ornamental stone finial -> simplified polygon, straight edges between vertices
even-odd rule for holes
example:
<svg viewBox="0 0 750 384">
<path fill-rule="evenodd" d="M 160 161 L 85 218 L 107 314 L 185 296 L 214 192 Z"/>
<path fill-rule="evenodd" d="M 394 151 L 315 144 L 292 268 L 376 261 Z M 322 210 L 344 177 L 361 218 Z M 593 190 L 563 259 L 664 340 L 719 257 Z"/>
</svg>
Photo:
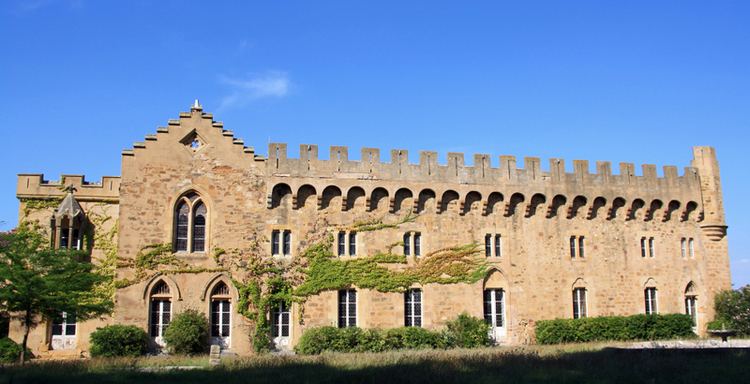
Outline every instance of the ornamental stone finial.
<svg viewBox="0 0 750 384">
<path fill-rule="evenodd" d="M 191 110 L 198 110 L 198 111 L 202 110 L 202 106 L 200 104 L 198 99 L 195 99 L 194 102 L 193 107 L 192 105 Z"/>
</svg>

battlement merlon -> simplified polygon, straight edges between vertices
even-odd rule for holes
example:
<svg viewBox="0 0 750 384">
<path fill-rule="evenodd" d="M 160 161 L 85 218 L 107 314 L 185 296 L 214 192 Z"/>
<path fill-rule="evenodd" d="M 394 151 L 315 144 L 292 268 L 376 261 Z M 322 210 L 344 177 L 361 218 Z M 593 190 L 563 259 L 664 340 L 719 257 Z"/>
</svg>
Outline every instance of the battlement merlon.
<svg viewBox="0 0 750 384">
<path fill-rule="evenodd" d="M 318 159 L 318 145 L 301 144 L 299 160 L 287 157 L 287 144 L 271 143 L 268 150 L 267 176 L 282 175 L 293 177 L 335 178 L 343 174 L 358 175 L 363 179 L 388 181 L 439 182 L 460 184 L 562 186 L 569 188 L 602 187 L 608 186 L 652 190 L 701 192 L 701 173 L 714 178 L 712 190 L 718 190 L 718 166 L 713 148 L 707 147 L 694 147 L 695 159 L 690 167 L 686 167 L 680 176 L 676 166 L 663 166 L 663 176 L 658 177 L 656 165 L 643 164 L 641 175 L 636 176 L 635 165 L 631 163 L 619 163 L 619 174 L 613 174 L 611 162 L 597 160 L 595 173 L 590 173 L 588 160 L 573 160 L 573 173 L 566 172 L 564 159 L 549 159 L 549 171 L 542 171 L 540 158 L 526 156 L 523 168 L 518 168 L 515 156 L 499 156 L 499 166 L 491 167 L 490 154 L 475 154 L 472 166 L 466 166 L 463 153 L 448 153 L 446 164 L 438 164 L 436 152 L 420 151 L 419 164 L 408 163 L 408 151 L 403 149 L 391 150 L 389 162 L 381 161 L 379 149 L 365 148 L 361 149 L 361 161 L 350 160 L 348 147 L 336 146 L 330 147 L 330 160 Z M 714 160 L 707 159 L 708 154 L 712 154 Z"/>
<path fill-rule="evenodd" d="M 88 201 L 119 202 L 120 176 L 103 176 L 100 182 L 88 182 L 83 175 L 62 175 L 59 181 L 51 181 L 45 180 L 43 174 L 18 174 L 16 194 L 17 198 L 22 199 L 30 198 L 37 199 L 53 199 L 65 196 L 64 188 L 70 186 L 74 186 L 76 199 L 80 201 Z"/>
</svg>

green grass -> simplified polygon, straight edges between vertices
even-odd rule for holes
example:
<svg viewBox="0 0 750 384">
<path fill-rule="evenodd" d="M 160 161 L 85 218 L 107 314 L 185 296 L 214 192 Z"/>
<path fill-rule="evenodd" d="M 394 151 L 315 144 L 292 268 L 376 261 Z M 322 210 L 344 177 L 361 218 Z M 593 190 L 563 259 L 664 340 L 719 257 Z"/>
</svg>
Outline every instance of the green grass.
<svg viewBox="0 0 750 384">
<path fill-rule="evenodd" d="M 265 355 L 248 358 L 224 359 L 222 365 L 212 369 L 207 367 L 207 357 L 158 357 L 135 359 L 104 359 L 34 362 L 25 366 L 12 366 L 0 368 L 0 383 L 160 383 L 275 383 L 326 383 L 339 382 L 396 384 L 401 383 L 678 383 L 734 383 L 747 382 L 750 363 L 750 349 L 667 349 L 633 350 L 611 348 L 601 344 L 583 344 L 544 347 L 492 348 L 468 350 L 431 350 L 354 354 L 325 354 L 318 356 L 281 356 Z M 164 367 L 168 366 L 199 366 L 204 368 L 187 371 L 171 371 L 143 372 L 143 367 Z"/>
</svg>

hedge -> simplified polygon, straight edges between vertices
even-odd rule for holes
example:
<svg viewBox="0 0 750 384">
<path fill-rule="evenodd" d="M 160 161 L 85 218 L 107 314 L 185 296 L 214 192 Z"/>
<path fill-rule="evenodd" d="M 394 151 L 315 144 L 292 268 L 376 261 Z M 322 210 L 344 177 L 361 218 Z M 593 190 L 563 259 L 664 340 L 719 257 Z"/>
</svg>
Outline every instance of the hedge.
<svg viewBox="0 0 750 384">
<path fill-rule="evenodd" d="M 126 356 L 135 357 L 144 355 L 148 352 L 149 336 L 144 330 L 136 326 L 116 325 L 108 325 L 93 332 L 90 337 L 91 345 L 91 355 L 94 357 L 111 357 Z"/>
<path fill-rule="evenodd" d="M 652 340 L 682 338 L 694 338 L 692 319 L 689 315 L 679 314 L 665 314 L 663 315 L 644 315 L 597 317 L 589 318 L 544 320 L 536 322 L 536 341 L 541 344 L 550 344 L 597 341 L 609 341 Z"/>
<path fill-rule="evenodd" d="M 338 352 L 378 352 L 402 349 L 444 348 L 460 347 L 469 348 L 489 345 L 491 341 L 488 335 L 488 327 L 482 319 L 478 319 L 462 313 L 454 320 L 447 323 L 446 329 L 439 331 L 433 331 L 418 327 L 404 327 L 385 330 L 373 329 L 365 330 L 357 327 L 339 328 L 328 326 L 309 329 L 303 333 L 298 344 L 295 348 L 296 352 L 302 354 L 319 354 L 325 351 Z"/>
</svg>

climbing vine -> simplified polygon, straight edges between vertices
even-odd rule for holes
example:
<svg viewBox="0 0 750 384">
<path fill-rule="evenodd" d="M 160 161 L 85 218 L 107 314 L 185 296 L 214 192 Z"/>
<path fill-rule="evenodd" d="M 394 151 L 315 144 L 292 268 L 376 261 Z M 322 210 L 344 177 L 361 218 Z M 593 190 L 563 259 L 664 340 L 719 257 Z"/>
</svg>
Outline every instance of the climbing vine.
<svg viewBox="0 0 750 384">
<path fill-rule="evenodd" d="M 23 205 L 23 213 L 25 217 L 29 216 L 32 212 L 42 210 L 58 207 L 62 201 L 62 197 L 55 197 L 46 199 L 30 198 L 21 198 L 20 201 Z"/>
</svg>

